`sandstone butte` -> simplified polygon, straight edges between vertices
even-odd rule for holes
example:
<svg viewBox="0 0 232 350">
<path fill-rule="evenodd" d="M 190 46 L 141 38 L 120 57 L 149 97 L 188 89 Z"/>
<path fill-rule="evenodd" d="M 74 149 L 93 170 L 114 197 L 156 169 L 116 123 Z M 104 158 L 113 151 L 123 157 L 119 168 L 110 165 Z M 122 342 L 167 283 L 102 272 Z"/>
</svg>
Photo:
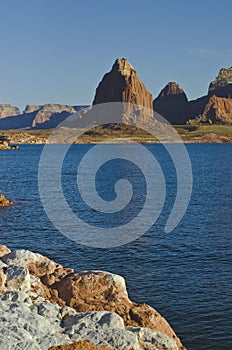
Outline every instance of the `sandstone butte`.
<svg viewBox="0 0 232 350">
<path fill-rule="evenodd" d="M 160 114 L 172 124 L 178 125 L 179 124 L 223 124 L 232 125 L 232 67 L 230 68 L 222 68 L 214 81 L 210 83 L 207 95 L 201 97 L 195 100 L 189 101 L 188 100 L 184 91 L 176 82 L 170 82 L 161 91 L 157 98 L 154 99 L 153 103 L 154 111 Z"/>
<path fill-rule="evenodd" d="M 185 348 L 168 323 L 156 310 L 145 304 L 137 304 L 129 299 L 123 277 L 104 271 L 88 271 L 76 272 L 70 268 L 66 268 L 43 256 L 26 250 L 11 251 L 5 246 L 0 246 L 0 302 L 1 314 L 0 333 L 0 350 L 48 350 L 94 349 L 105 350 L 184 350 Z"/>
<path fill-rule="evenodd" d="M 135 105 L 143 106 L 148 110 L 153 110 L 161 115 L 172 124 L 180 124 L 193 123 L 197 124 L 204 123 L 211 123 L 232 125 L 232 115 L 231 102 L 227 103 L 225 110 L 220 106 L 220 100 L 212 110 L 210 118 L 205 117 L 205 112 L 210 99 L 213 95 L 231 101 L 232 97 L 232 67 L 228 68 L 222 68 L 219 72 L 215 80 L 210 83 L 208 91 L 206 95 L 191 101 L 188 100 L 184 91 L 177 82 L 170 82 L 163 88 L 158 96 L 152 102 L 152 96 L 145 86 L 140 80 L 135 70 L 126 58 L 122 58 L 115 61 L 111 70 L 104 75 L 96 90 L 93 105 L 97 105 L 112 102 L 124 102 Z M 34 105 L 27 105 L 24 111 L 20 111 L 17 107 L 12 106 L 8 104 L 0 104 L 0 130 L 19 129 L 47 129 L 54 128 L 69 116 L 79 110 L 88 106 L 72 106 L 56 104 Z M 125 118 L 120 122 L 127 122 Z M 217 109 L 217 105 L 220 110 Z"/>
<path fill-rule="evenodd" d="M 152 96 L 150 92 L 148 92 L 145 86 L 139 79 L 137 74 L 135 70 L 128 60 L 124 58 L 120 59 L 117 59 L 113 65 L 111 71 L 105 74 L 102 80 L 97 87 L 93 103 L 93 105 L 112 102 L 124 102 L 141 106 L 143 106 L 151 110 L 153 109 L 152 102 Z"/>
<path fill-rule="evenodd" d="M 153 101 L 153 105 L 154 111 L 158 113 L 166 119 L 172 124 L 185 124 L 187 120 L 188 110 L 188 101 L 186 95 L 184 91 L 180 86 L 180 85 L 175 82 L 169 82 L 161 91 L 157 98 Z"/>
</svg>

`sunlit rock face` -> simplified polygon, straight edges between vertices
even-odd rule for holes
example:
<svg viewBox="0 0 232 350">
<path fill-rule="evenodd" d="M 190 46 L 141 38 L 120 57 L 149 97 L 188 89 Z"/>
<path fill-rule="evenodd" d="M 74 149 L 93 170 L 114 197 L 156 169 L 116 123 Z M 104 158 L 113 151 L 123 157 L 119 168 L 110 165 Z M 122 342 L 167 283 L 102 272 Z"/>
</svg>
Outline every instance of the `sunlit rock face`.
<svg viewBox="0 0 232 350">
<path fill-rule="evenodd" d="M 147 108 L 152 109 L 152 96 L 147 90 L 144 84 L 140 81 L 136 72 L 132 65 L 131 65 L 127 59 L 123 58 L 124 59 L 117 59 L 114 64 L 110 72 L 106 73 L 97 88 L 94 100 L 92 105 L 111 102 L 124 102 L 138 105 L 143 106 Z"/>
<path fill-rule="evenodd" d="M 231 89 L 232 87 L 232 67 L 228 68 L 224 68 L 220 69 L 219 73 L 215 80 L 214 81 L 210 83 L 209 90 L 208 92 L 210 93 L 218 89 L 231 85 Z"/>
</svg>

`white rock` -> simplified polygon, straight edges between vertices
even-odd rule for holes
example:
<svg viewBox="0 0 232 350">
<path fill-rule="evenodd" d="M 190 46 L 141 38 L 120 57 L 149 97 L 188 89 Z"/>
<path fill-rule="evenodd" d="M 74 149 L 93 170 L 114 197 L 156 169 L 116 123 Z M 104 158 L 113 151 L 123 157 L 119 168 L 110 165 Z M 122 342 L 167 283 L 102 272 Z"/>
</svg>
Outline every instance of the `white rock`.
<svg viewBox="0 0 232 350">
<path fill-rule="evenodd" d="M 0 258 L 0 268 L 2 268 L 7 267 L 7 263 L 6 265 Z"/>
<path fill-rule="evenodd" d="M 107 346 L 113 349 L 118 349 L 129 350 L 132 348 L 135 350 L 140 350 L 139 342 L 136 335 L 131 332 L 127 331 L 124 327 L 124 323 L 121 317 L 115 313 L 111 312 L 103 311 L 93 311 L 95 312 L 79 313 L 73 316 L 69 316 L 64 319 L 65 332 L 68 333 L 72 341 L 88 340 L 88 341 L 97 345 L 103 346 Z"/>
<path fill-rule="evenodd" d="M 42 255 L 34 253 L 30 251 L 26 250 L 17 250 L 9 253 L 2 257 L 3 262 L 4 262 L 8 265 L 26 266 L 27 264 L 38 261 L 45 258 Z"/>
<path fill-rule="evenodd" d="M 8 266 L 5 273 L 6 275 L 6 282 L 7 290 L 18 290 L 29 291 L 31 287 L 30 280 L 30 275 L 28 269 L 24 266 L 18 266 L 20 267 L 14 266 Z"/>
<path fill-rule="evenodd" d="M 70 343 L 70 338 L 65 334 L 63 334 L 63 330 L 61 327 L 59 318 L 53 317 L 50 318 L 50 313 L 47 313 L 45 317 L 38 314 L 38 307 L 32 305 L 26 302 L 20 302 L 20 298 L 23 296 L 22 292 L 18 293 L 18 301 L 14 303 L 11 297 L 15 293 L 9 292 L 7 300 L 2 300 L 3 296 L 0 299 L 0 335 L 1 333 L 0 342 L 0 349 L 3 350 L 47 350 L 50 346 L 55 345 Z M 60 308 L 56 305 L 53 305 L 55 309 Z"/>
<path fill-rule="evenodd" d="M 5 301 L 19 302 L 23 302 L 31 304 L 32 302 L 28 294 L 23 291 L 10 291 L 0 296 L 0 300 Z"/>
<path fill-rule="evenodd" d="M 102 311 L 94 311 L 92 312 L 80 313 L 76 313 L 76 315 L 72 316 L 67 316 L 64 320 L 64 327 L 67 328 L 72 328 L 70 327 L 78 328 L 80 324 L 85 324 L 87 328 L 94 328 L 95 326 L 100 327 L 105 327 L 105 326 L 117 329 L 117 328 L 122 329 L 124 329 L 124 323 L 122 318 L 117 314 L 112 312 Z"/>
<path fill-rule="evenodd" d="M 151 329 L 147 328 L 131 327 L 132 326 L 125 328 L 129 331 L 137 335 L 140 344 L 147 350 L 165 349 L 172 350 L 178 350 L 177 344 L 174 340 L 170 338 L 166 335 Z"/>
<path fill-rule="evenodd" d="M 174 340 L 163 334 L 147 328 L 131 327 L 125 328 L 123 320 L 119 315 L 113 312 L 105 311 L 97 311 L 82 313 L 78 313 L 69 306 L 61 307 L 46 301 L 40 296 L 38 290 L 43 287 L 42 283 L 38 277 L 30 275 L 27 266 L 31 263 L 35 263 L 35 269 L 39 266 L 41 275 L 44 272 L 43 268 L 48 271 L 53 270 L 58 266 L 54 263 L 41 255 L 24 250 L 18 250 L 6 254 L 0 261 L 0 268 L 3 268 L 2 280 L 5 294 L 0 295 L 0 350 L 46 350 L 52 346 L 72 343 L 75 341 L 87 340 L 91 343 L 101 346 L 106 346 L 114 350 L 158 350 L 162 349 L 169 350 L 178 350 L 177 346 Z M 84 271 L 75 274 L 81 276 L 86 274 L 94 281 L 101 278 L 103 273 L 105 279 L 109 281 L 118 291 L 118 300 L 127 298 L 128 297 L 124 278 L 120 276 L 103 271 Z"/>
<path fill-rule="evenodd" d="M 53 304 L 49 302 L 44 303 L 44 302 L 37 306 L 38 310 L 38 314 L 44 317 L 51 319 L 58 319 L 58 316 L 60 316 L 60 309 L 58 305 L 57 304 Z"/>
<path fill-rule="evenodd" d="M 66 306 L 65 306 L 61 308 L 60 311 L 60 316 L 62 319 L 68 316 L 76 315 L 77 313 L 73 308 Z"/>
</svg>

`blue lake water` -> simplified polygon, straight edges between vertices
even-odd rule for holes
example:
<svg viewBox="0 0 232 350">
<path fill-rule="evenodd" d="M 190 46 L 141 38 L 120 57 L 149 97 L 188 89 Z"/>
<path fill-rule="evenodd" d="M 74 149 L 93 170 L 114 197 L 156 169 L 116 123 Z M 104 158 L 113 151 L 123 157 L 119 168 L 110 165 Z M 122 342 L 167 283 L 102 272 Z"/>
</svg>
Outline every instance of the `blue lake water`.
<svg viewBox="0 0 232 350">
<path fill-rule="evenodd" d="M 70 240 L 57 231 L 47 217 L 41 203 L 38 188 L 38 165 L 43 145 L 23 145 L 19 151 L 0 151 L 0 187 L 4 194 L 15 201 L 14 206 L 0 211 L 0 244 L 4 244 L 13 249 L 28 249 L 45 255 L 66 266 L 72 267 L 78 270 L 89 269 L 107 270 L 124 276 L 131 299 L 137 302 L 148 303 L 159 311 L 170 323 L 188 350 L 232 350 L 232 198 L 231 194 L 232 184 L 232 145 L 203 144 L 187 145 L 193 169 L 193 191 L 187 212 L 178 227 L 170 234 L 164 234 L 164 227 L 174 202 L 176 191 L 176 176 L 174 167 L 169 156 L 161 145 L 147 145 L 148 150 L 152 152 L 161 165 L 166 180 L 167 194 L 163 210 L 156 224 L 146 233 L 134 242 L 116 248 L 106 249 L 92 248 L 80 245 Z M 128 162 L 117 160 L 99 170 L 96 187 L 103 199 L 112 200 L 114 192 L 110 190 L 117 179 L 125 177 L 132 181 L 135 192 L 133 202 L 122 215 L 101 215 L 85 205 L 79 197 L 76 184 L 76 176 L 78 163 L 82 157 L 92 146 L 88 145 L 76 145 L 71 148 L 65 160 L 62 176 L 63 189 L 70 206 L 82 219 L 100 227 L 109 225 L 118 226 L 138 213 L 144 203 L 145 187 L 143 175 Z"/>
</svg>

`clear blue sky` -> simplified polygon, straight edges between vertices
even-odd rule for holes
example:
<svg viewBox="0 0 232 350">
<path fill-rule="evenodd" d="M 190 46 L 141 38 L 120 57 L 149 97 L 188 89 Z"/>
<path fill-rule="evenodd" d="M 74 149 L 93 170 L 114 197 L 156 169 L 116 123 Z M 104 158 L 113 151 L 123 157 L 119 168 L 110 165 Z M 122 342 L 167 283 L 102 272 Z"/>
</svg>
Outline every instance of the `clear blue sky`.
<svg viewBox="0 0 232 350">
<path fill-rule="evenodd" d="M 232 65 L 232 46 L 231 42 L 232 22 L 232 0 L 193 0 L 160 1 L 154 0 L 97 0 L 0 0 L 0 42 L 1 46 L 0 63 L 0 103 L 10 103 L 23 108 L 25 104 L 63 103 L 68 104 L 91 104 L 96 87 L 105 72 L 109 71 L 116 57 L 126 57 L 133 64 L 140 78 L 154 97 L 168 81 L 176 81 L 184 88 L 190 100 L 206 93 L 210 81 L 214 79 L 220 67 L 228 67 Z"/>
</svg>

